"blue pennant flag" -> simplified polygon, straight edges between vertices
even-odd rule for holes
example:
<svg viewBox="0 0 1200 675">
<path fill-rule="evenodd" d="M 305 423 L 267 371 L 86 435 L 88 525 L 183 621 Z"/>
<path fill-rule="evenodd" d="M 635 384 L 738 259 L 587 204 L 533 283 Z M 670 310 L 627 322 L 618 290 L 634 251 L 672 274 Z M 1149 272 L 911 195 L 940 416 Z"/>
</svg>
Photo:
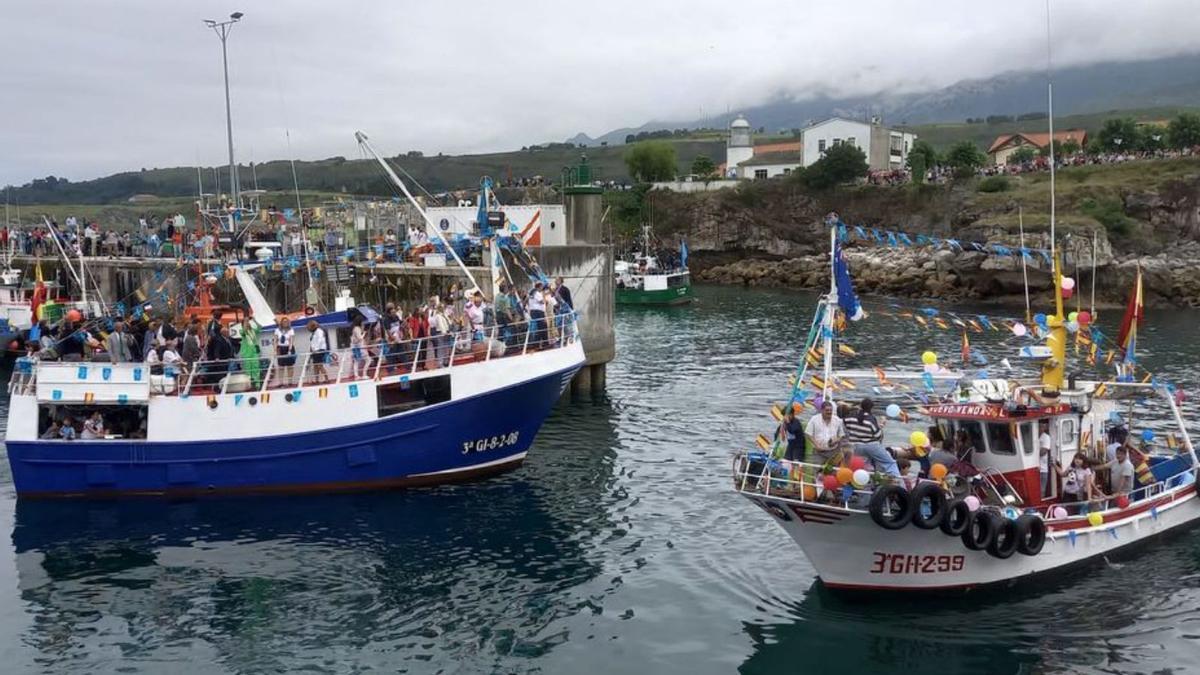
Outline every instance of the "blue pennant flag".
<svg viewBox="0 0 1200 675">
<path fill-rule="evenodd" d="M 1070 530 L 1068 533 L 1068 538 L 1073 548 L 1076 544 L 1077 536 L 1078 536 L 1075 530 Z"/>
<path fill-rule="evenodd" d="M 977 251 L 986 252 L 985 248 L 982 244 L 975 242 L 970 242 L 970 245 Z"/>
<path fill-rule="evenodd" d="M 1047 264 L 1051 264 L 1051 258 L 1048 251 L 1043 249 L 1039 249 L 1035 251 L 1040 254 L 1044 259 Z"/>
<path fill-rule="evenodd" d="M 897 241 L 896 234 L 891 231 L 887 231 L 887 239 L 889 247 L 897 247 Z"/>
<path fill-rule="evenodd" d="M 993 326 L 986 315 L 978 315 L 978 319 L 983 327 L 989 330 L 993 330 Z"/>
<path fill-rule="evenodd" d="M 952 239 L 945 239 L 946 243 L 952 250 L 956 248 L 961 251 L 964 250 L 958 240 Z"/>
<path fill-rule="evenodd" d="M 929 237 L 919 233 L 916 237 L 916 245 L 927 245 L 930 241 Z"/>
<path fill-rule="evenodd" d="M 1030 254 L 1030 249 L 1021 246 L 1020 250 L 1022 257 L 1028 261 L 1032 261 L 1032 257 Z"/>
<path fill-rule="evenodd" d="M 855 231 L 859 239 L 866 239 L 867 237 L 866 233 L 863 227 L 861 226 L 855 226 Z"/>
<path fill-rule="evenodd" d="M 844 256 L 841 245 L 836 247 L 836 254 L 834 264 L 834 274 L 837 291 L 837 300 L 838 304 L 850 320 L 855 321 L 862 319 L 865 315 L 854 291 L 849 269 Z"/>
<path fill-rule="evenodd" d="M 909 238 L 907 234 L 902 232 L 897 235 L 901 242 L 909 246 L 913 246 L 914 245 L 913 241 Z"/>
<path fill-rule="evenodd" d="M 680 256 L 681 266 L 685 268 L 687 267 L 689 253 L 687 244 L 685 239 L 680 244 Z"/>
</svg>

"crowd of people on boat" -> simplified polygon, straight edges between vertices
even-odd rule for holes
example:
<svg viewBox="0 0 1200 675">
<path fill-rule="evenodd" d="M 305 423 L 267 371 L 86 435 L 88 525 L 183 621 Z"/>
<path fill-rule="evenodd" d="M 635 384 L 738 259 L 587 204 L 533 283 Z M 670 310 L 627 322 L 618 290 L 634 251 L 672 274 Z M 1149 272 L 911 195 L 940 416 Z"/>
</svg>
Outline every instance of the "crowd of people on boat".
<svg viewBox="0 0 1200 675">
<path fill-rule="evenodd" d="M 818 412 L 805 422 L 799 418 L 794 408 L 787 409 L 779 428 L 779 440 L 785 444 L 784 459 L 790 462 L 802 462 L 833 467 L 850 466 L 852 456 L 862 457 L 868 468 L 913 488 L 918 480 L 929 478 L 935 465 L 943 465 L 947 474 L 970 480 L 981 472 L 972 462 L 978 442 L 964 427 L 948 439 L 938 425 L 929 426 L 927 432 L 928 446 L 885 446 L 883 442 L 885 419 L 881 420 L 874 415 L 874 402 L 870 397 L 862 399 L 856 406 L 823 402 Z M 1037 439 L 1042 497 L 1052 496 L 1055 475 L 1061 480 L 1060 503 L 1086 503 L 1133 495 L 1137 489 L 1133 459 L 1142 455 L 1143 449 L 1136 447 L 1125 426 L 1115 425 L 1109 429 L 1105 458 L 1092 458 L 1082 451 L 1075 452 L 1066 467 L 1056 458 L 1048 421 L 1042 419 Z"/>
<path fill-rule="evenodd" d="M 381 313 L 352 309 L 348 337 L 349 378 L 370 377 L 376 365 L 391 370 L 413 363 L 425 368 L 448 367 L 455 354 L 488 354 L 502 356 L 517 348 L 537 350 L 572 336 L 574 300 L 562 276 L 550 281 L 534 281 L 526 290 L 504 281 L 491 302 L 478 290 L 467 292 L 454 283 L 446 293 L 431 295 L 426 302 L 406 308 L 389 301 Z M 233 320 L 222 310 L 214 310 L 207 322 L 195 315 L 172 320 L 154 317 L 140 308 L 126 315 L 87 320 L 76 310 L 67 311 L 58 321 L 42 321 L 29 333 L 18 369 L 31 374 L 34 363 L 50 360 L 148 364 L 151 373 L 183 378 L 196 371 L 201 385 L 235 370 L 248 373 L 255 388 L 269 369 L 275 373 L 277 387 L 295 383 L 297 329 L 288 317 L 280 317 L 274 330 L 274 368 L 259 351 L 259 326 L 247 316 Z M 329 381 L 333 342 L 324 326 L 309 318 L 300 330 L 307 331 L 313 381 Z"/>
</svg>

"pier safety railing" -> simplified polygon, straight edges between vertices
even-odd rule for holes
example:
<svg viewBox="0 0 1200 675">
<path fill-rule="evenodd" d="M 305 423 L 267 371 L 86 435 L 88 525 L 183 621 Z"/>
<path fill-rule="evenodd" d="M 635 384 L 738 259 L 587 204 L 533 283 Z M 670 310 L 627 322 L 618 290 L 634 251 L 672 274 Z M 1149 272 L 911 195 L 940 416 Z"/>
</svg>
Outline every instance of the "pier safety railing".
<svg viewBox="0 0 1200 675">
<path fill-rule="evenodd" d="M 363 346 L 318 352 L 295 352 L 293 365 L 282 365 L 278 354 L 263 354 L 253 357 L 158 364 L 130 363 L 115 366 L 151 367 L 150 394 L 156 396 L 180 396 L 259 392 L 364 380 L 438 370 L 450 370 L 473 363 L 512 358 L 542 351 L 564 348 L 580 340 L 576 312 L 535 320 L 492 325 L 479 330 L 464 330 L 394 342 L 380 341 Z M 23 358 L 18 360 L 9 382 L 9 394 L 31 394 L 36 386 L 36 364 Z M 246 379 L 231 377 L 246 374 Z M 258 364 L 256 379 L 253 365 Z"/>
</svg>

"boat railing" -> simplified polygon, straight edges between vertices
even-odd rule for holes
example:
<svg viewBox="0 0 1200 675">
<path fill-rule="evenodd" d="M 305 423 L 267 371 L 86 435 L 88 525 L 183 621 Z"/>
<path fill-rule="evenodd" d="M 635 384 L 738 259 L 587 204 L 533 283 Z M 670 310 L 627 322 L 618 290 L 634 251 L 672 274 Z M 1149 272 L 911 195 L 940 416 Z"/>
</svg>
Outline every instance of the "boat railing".
<svg viewBox="0 0 1200 675">
<path fill-rule="evenodd" d="M 319 352 L 297 352 L 290 366 L 280 362 L 285 356 L 268 353 L 230 359 L 152 364 L 140 362 L 115 365 L 150 368 L 149 384 L 151 396 L 180 396 L 262 392 L 325 384 L 336 384 L 459 367 L 468 364 L 515 357 L 569 346 L 580 340 L 576 313 L 565 312 L 545 319 L 534 319 L 394 342 L 382 341 L 363 346 Z M 36 388 L 37 361 L 23 356 L 17 363 L 9 382 L 9 394 L 33 394 Z"/>
<path fill-rule="evenodd" d="M 816 502 L 835 505 L 845 508 L 864 510 L 874 490 L 870 487 L 857 487 L 849 483 L 840 486 L 829 496 L 830 491 L 823 483 L 823 477 L 840 467 L 821 464 L 766 457 L 752 458 L 750 454 L 740 453 L 733 458 L 733 472 L 735 480 L 735 487 L 739 492 L 780 497 L 801 502 Z M 875 485 L 904 480 L 876 471 L 870 472 Z M 928 479 L 911 479 L 912 487 Z"/>
<path fill-rule="evenodd" d="M 1118 505 L 1117 500 L 1121 495 L 1113 494 L 1088 500 L 1073 502 L 1055 502 L 1041 506 L 1037 510 L 1047 521 L 1082 517 L 1094 512 L 1102 512 L 1126 508 Z M 1196 468 L 1188 466 L 1167 477 L 1144 486 L 1137 487 L 1124 495 L 1129 501 L 1129 506 L 1178 490 L 1194 483 L 1196 479 Z M 1066 515 L 1061 512 L 1055 513 L 1060 508 Z"/>
</svg>

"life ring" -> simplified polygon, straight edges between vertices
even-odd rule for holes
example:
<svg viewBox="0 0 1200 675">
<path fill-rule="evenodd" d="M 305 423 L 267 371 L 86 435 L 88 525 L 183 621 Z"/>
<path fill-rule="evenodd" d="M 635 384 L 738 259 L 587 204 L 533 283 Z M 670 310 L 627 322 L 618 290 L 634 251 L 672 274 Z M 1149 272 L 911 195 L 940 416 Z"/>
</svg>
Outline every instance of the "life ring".
<svg viewBox="0 0 1200 675">
<path fill-rule="evenodd" d="M 1043 519 L 1035 515 L 1025 514 L 1018 518 L 1015 522 L 1017 545 L 1017 550 L 1024 555 L 1033 556 L 1038 555 L 1043 548 L 1046 540 L 1047 528 Z"/>
<path fill-rule="evenodd" d="M 987 548 L 987 552 L 994 557 L 1001 559 L 1010 558 L 1017 550 L 1020 540 L 1017 532 L 1016 521 L 1005 518 L 1000 518 L 1000 523 L 995 536 Z"/>
<path fill-rule="evenodd" d="M 970 550 L 979 551 L 987 549 L 995 538 L 1002 519 L 999 515 L 989 511 L 976 511 L 970 519 L 970 523 L 961 536 L 964 546 Z"/>
<path fill-rule="evenodd" d="M 868 510 L 873 521 L 881 527 L 890 530 L 900 530 L 910 521 L 911 503 L 910 496 L 902 486 L 888 484 L 881 486 L 875 490 L 870 500 Z"/>
<path fill-rule="evenodd" d="M 930 482 L 925 482 L 917 486 L 910 494 L 911 522 L 920 529 L 931 530 L 938 527 L 947 513 L 947 502 L 945 494 L 940 485 Z M 929 506 L 929 514 L 927 517 L 922 509 L 927 499 Z"/>
<path fill-rule="evenodd" d="M 305 316 L 311 316 L 315 315 L 316 311 L 314 307 L 310 305 L 306 305 L 304 309 Z"/>
<path fill-rule="evenodd" d="M 940 524 L 940 528 L 942 532 L 950 536 L 961 536 L 968 528 L 971 524 L 973 513 L 965 501 L 960 499 L 947 504 L 946 513 Z"/>
</svg>

